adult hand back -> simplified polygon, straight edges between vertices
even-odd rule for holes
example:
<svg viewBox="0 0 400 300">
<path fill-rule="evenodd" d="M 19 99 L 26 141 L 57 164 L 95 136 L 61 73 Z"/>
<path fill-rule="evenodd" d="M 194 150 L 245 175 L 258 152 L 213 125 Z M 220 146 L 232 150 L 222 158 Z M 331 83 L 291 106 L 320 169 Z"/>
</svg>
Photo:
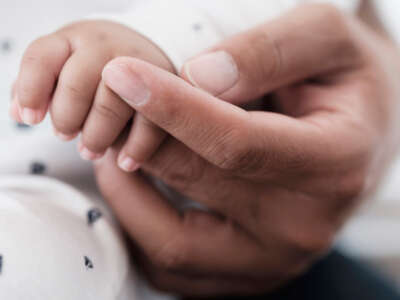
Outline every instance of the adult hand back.
<svg viewBox="0 0 400 300">
<path fill-rule="evenodd" d="M 144 62 L 130 58 L 118 58 L 107 65 L 102 77 L 108 86 L 143 116 L 172 135 L 142 168 L 146 172 L 161 179 L 182 193 L 210 208 L 213 212 L 188 211 L 181 215 L 166 202 L 139 173 L 124 173 L 116 165 L 117 150 L 109 152 L 106 158 L 97 165 L 97 176 L 100 188 L 129 234 L 143 254 L 142 265 L 152 282 L 162 289 L 187 295 L 202 296 L 229 294 L 251 294 L 267 291 L 298 275 L 329 249 L 336 233 L 363 195 L 374 187 L 398 139 L 397 116 L 399 110 L 398 53 L 393 46 L 369 30 L 355 18 L 343 15 L 328 5 L 301 6 L 276 20 L 229 39 L 185 66 L 182 76 L 194 85 L 209 91 L 207 93 L 170 74 Z M 243 104 L 274 91 L 276 111 L 246 111 L 232 104 Z"/>
</svg>

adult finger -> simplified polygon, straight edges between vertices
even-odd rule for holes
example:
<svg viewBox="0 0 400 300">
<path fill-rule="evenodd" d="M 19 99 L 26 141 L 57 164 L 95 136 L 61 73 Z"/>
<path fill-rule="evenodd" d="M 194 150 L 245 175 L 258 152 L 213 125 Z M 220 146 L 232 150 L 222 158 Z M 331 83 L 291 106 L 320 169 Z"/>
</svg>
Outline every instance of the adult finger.
<svg viewBox="0 0 400 300">
<path fill-rule="evenodd" d="M 188 61 L 182 69 L 182 76 L 194 85 L 232 103 L 239 104 L 255 99 L 277 88 L 311 77 L 320 75 L 360 63 L 359 54 L 356 47 L 351 38 L 349 27 L 349 19 L 331 5 L 303 5 L 274 20 L 228 39 L 204 53 Z"/>
<path fill-rule="evenodd" d="M 260 259 L 266 259 L 267 255 L 263 256 L 260 246 L 250 237 L 233 223 L 204 212 L 190 211 L 181 216 L 143 177 L 140 173 L 127 173 L 120 169 L 115 163 L 117 152 L 113 150 L 107 152 L 106 156 L 96 164 L 96 171 L 98 183 L 103 195 L 108 201 L 117 216 L 131 237 L 156 266 L 164 270 L 175 271 L 189 270 L 199 274 L 212 272 L 221 274 L 234 273 L 254 274 L 266 271 L 260 262 Z"/>
<path fill-rule="evenodd" d="M 299 155 L 306 156 L 313 146 L 315 139 L 320 137 L 311 124 L 279 114 L 264 112 L 257 114 L 248 112 L 236 106 L 218 99 L 190 85 L 179 78 L 148 63 L 136 59 L 120 57 L 114 60 L 107 65 L 103 72 L 103 81 L 131 106 L 149 120 L 159 126 L 208 161 L 222 169 L 241 171 L 255 167 L 267 168 L 274 166 L 281 169 L 281 161 L 297 162 Z"/>
</svg>

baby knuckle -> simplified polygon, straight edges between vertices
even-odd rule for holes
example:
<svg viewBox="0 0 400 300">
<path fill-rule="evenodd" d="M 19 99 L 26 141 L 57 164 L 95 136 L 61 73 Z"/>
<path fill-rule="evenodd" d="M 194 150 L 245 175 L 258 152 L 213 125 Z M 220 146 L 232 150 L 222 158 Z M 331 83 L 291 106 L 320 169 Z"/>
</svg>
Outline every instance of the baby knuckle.
<svg viewBox="0 0 400 300">
<path fill-rule="evenodd" d="M 154 264 L 159 268 L 163 270 L 169 271 L 173 271 L 178 269 L 178 268 L 182 263 L 182 259 L 180 254 L 178 250 L 175 250 L 176 252 L 169 251 L 157 256 L 153 261 Z"/>
<path fill-rule="evenodd" d="M 94 113 L 106 119 L 116 120 L 120 120 L 122 118 L 121 117 L 120 113 L 116 110 L 114 106 L 106 104 L 107 103 L 95 103 L 93 107 Z"/>
<path fill-rule="evenodd" d="M 45 56 L 44 58 L 41 53 L 37 51 L 32 49 L 28 49 L 23 56 L 21 63 L 22 67 L 26 67 L 37 68 L 39 67 L 48 68 L 50 67 L 49 60 L 46 60 Z"/>
<path fill-rule="evenodd" d="M 34 64 L 38 64 L 45 63 L 45 60 L 38 55 L 38 53 L 29 48 L 25 53 L 22 59 L 22 65 Z"/>
<path fill-rule="evenodd" d="M 55 34 L 51 34 L 39 38 L 34 41 L 30 44 L 26 50 L 22 59 L 22 64 L 40 64 L 50 68 L 50 64 L 53 62 L 53 58 L 66 57 L 70 52 L 70 46 L 68 40 L 62 37 Z M 49 58 L 49 52 L 44 51 L 49 48 L 50 47 L 55 50 L 51 52 L 52 54 Z"/>
<path fill-rule="evenodd" d="M 18 98 L 25 104 L 34 103 L 36 100 L 36 94 L 34 93 L 35 87 L 29 84 L 19 84 L 18 89 Z"/>
<path fill-rule="evenodd" d="M 65 84 L 64 87 L 65 91 L 68 96 L 68 97 L 72 97 L 72 99 L 75 99 L 82 95 L 82 89 L 78 86 L 74 84 L 70 83 L 69 84 Z"/>
<path fill-rule="evenodd" d="M 38 56 L 43 53 L 43 47 L 47 44 L 48 38 L 49 37 L 46 36 L 38 38 L 37 39 L 30 43 L 25 53 L 28 54 L 30 54 L 25 57 L 28 59 L 35 58 Z"/>
</svg>

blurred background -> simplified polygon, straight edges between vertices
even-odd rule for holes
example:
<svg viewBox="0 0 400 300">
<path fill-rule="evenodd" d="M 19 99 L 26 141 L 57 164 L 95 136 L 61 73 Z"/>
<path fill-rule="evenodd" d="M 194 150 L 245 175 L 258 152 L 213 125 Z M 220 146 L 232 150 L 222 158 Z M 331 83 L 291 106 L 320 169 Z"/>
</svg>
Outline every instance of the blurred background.
<svg viewBox="0 0 400 300">
<path fill-rule="evenodd" d="M 32 40 L 39 36 L 53 31 L 68 22 L 85 17 L 93 13 L 114 12 L 122 11 L 132 4 L 133 0 L 38 0 L 34 1 L 24 0 L 1 0 L 0 5 L 0 16 L 1 20 L 0 33 L 0 93 L 2 101 L 0 103 L 0 134 L 2 128 L 17 126 L 8 118 L 8 103 L 10 98 L 11 86 L 17 74 L 19 62 L 24 50 Z M 360 208 L 356 215 L 345 228 L 338 239 L 337 244 L 348 253 L 377 267 L 396 281 L 400 288 L 400 154 L 398 159 L 393 163 L 380 190 Z M 388 28 L 394 39 L 400 42 L 400 1 L 394 0 L 376 0 L 380 3 L 377 7 L 378 13 L 388 26 Z"/>
</svg>

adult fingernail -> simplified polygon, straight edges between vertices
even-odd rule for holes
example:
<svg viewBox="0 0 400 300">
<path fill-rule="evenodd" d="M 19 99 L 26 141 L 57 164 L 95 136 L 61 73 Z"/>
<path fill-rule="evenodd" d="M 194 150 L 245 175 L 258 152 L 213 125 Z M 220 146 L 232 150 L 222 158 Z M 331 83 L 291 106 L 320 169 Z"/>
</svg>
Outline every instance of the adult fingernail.
<svg viewBox="0 0 400 300">
<path fill-rule="evenodd" d="M 232 88 L 239 80 L 239 73 L 237 65 L 231 55 L 223 50 L 211 53 L 205 54 L 187 62 L 184 67 L 183 71 L 192 84 L 216 96 L 222 94 Z"/>
<path fill-rule="evenodd" d="M 151 92 L 143 80 L 140 75 L 131 70 L 127 65 L 123 64 L 114 64 L 110 64 L 104 68 L 102 76 L 106 84 L 125 101 L 135 106 L 143 104 L 150 98 Z"/>
<path fill-rule="evenodd" d="M 131 158 L 126 155 L 122 154 L 119 158 L 118 160 L 118 164 L 121 169 L 127 172 L 133 172 L 137 170 L 140 166 L 135 160 Z"/>
<path fill-rule="evenodd" d="M 21 118 L 24 123 L 30 125 L 34 125 L 40 122 L 41 118 L 42 118 L 42 114 L 40 110 L 36 110 L 29 108 L 22 108 L 21 111 Z"/>
</svg>

